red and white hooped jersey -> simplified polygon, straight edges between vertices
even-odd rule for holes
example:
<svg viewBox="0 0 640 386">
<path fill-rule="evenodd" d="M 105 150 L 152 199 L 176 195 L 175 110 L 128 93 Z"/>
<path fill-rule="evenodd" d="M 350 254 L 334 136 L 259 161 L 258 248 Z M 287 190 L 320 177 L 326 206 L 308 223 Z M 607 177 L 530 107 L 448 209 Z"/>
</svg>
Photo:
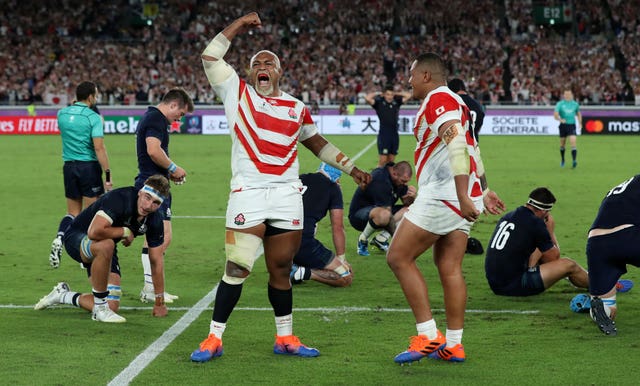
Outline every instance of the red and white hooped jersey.
<svg viewBox="0 0 640 386">
<path fill-rule="evenodd" d="M 417 141 L 414 157 L 419 193 L 429 198 L 443 200 L 458 200 L 457 196 L 447 146 L 438 135 L 438 128 L 445 122 L 452 120 L 459 120 L 464 128 L 470 165 L 469 182 L 469 196 L 473 198 L 482 197 L 482 191 L 477 173 L 477 166 L 476 145 L 472 135 L 469 130 L 469 114 L 468 109 L 461 98 L 445 86 L 441 86 L 428 94 L 422 103 L 416 117 L 416 123 L 414 129 L 414 135 Z"/>
<path fill-rule="evenodd" d="M 307 107 L 303 102 L 284 92 L 278 97 L 266 97 L 259 95 L 253 87 L 234 73 L 220 84 L 212 85 L 215 92 L 222 98 L 232 140 L 231 167 L 232 171 L 231 190 L 271 186 L 299 181 L 299 168 L 297 152 L 297 142 L 306 140 L 318 132 Z"/>
</svg>

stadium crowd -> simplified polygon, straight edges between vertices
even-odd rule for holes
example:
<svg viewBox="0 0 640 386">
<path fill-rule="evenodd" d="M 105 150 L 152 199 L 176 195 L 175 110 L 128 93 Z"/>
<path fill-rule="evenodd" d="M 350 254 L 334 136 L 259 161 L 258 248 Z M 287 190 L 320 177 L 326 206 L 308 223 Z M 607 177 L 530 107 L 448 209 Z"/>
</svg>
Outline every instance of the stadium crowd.
<svg viewBox="0 0 640 386">
<path fill-rule="evenodd" d="M 356 0 L 348 2 L 287 0 L 263 4 L 257 0 L 233 1 L 163 0 L 151 4 L 137 0 L 118 0 L 98 5 L 77 0 L 65 0 L 60 3 L 6 0 L 0 23 L 0 104 L 54 103 L 56 96 L 65 95 L 70 102 L 76 85 L 86 78 L 96 82 L 101 92 L 100 104 L 155 104 L 168 89 L 177 86 L 185 88 L 197 104 L 219 103 L 200 69 L 200 54 L 211 34 L 247 10 L 258 10 L 266 26 L 259 32 L 264 45 L 279 54 L 286 69 L 281 88 L 310 104 L 364 103 L 364 95 L 392 83 L 407 88 L 410 61 L 418 52 L 433 51 L 442 55 L 449 64 L 450 76 L 462 78 L 471 93 L 485 105 L 501 103 L 551 105 L 560 99 L 564 88 L 571 86 L 579 103 L 640 104 L 640 3 L 619 0 L 550 1 L 480 0 L 474 2 L 419 0 Z M 534 21 L 534 5 L 573 5 L 573 24 L 539 25 Z M 238 68 L 247 68 L 253 48 L 247 40 L 240 41 L 226 60 Z"/>
</svg>

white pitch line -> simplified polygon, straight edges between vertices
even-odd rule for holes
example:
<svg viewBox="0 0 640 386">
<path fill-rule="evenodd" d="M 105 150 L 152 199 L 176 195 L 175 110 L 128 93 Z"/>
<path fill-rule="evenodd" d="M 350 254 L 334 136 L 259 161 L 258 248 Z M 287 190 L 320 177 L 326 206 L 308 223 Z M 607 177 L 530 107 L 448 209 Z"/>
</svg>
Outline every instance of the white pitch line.
<svg viewBox="0 0 640 386">
<path fill-rule="evenodd" d="M 319 312 L 334 313 L 365 312 L 398 313 L 407 313 L 412 311 L 408 308 L 395 308 L 365 307 L 345 306 L 343 307 L 310 307 L 294 308 L 293 312 Z M 467 309 L 466 313 L 487 314 L 539 314 L 540 310 L 517 310 L 509 309 L 501 310 L 479 309 Z M 198 309 L 198 304 L 191 307 L 167 307 L 171 311 L 188 311 L 197 310 L 201 312 L 212 309 L 208 305 Z M 270 312 L 274 310 L 269 307 L 236 307 L 233 311 L 266 311 Z M 124 310 L 145 311 L 152 310 L 153 307 L 147 306 L 122 306 L 118 309 Z M 29 309 L 34 307 L 30 305 L 10 305 L 0 305 L 0 309 Z M 432 312 L 440 313 L 444 313 L 445 309 L 432 309 Z M 73 308 L 70 306 L 57 306 L 49 308 Z"/>
<path fill-rule="evenodd" d="M 352 158 L 353 161 L 355 161 L 358 159 L 368 151 L 371 147 L 377 143 L 377 139 L 375 140 L 374 140 L 370 143 L 363 149 L 359 152 L 353 157 Z"/>
<path fill-rule="evenodd" d="M 119 374 L 108 384 L 109 386 L 124 385 L 129 385 L 132 380 L 138 375 L 177 337 L 194 321 L 198 318 L 203 311 L 209 309 L 215 298 L 218 284 L 213 289 L 192 307 L 175 323 L 156 340 L 141 353 Z"/>
</svg>

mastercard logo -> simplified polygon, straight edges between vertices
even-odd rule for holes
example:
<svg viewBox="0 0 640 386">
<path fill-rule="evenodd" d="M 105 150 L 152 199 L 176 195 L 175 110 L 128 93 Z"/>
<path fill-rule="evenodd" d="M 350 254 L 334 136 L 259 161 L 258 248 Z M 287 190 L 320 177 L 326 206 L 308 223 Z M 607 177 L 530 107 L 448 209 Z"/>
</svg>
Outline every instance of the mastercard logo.
<svg viewBox="0 0 640 386">
<path fill-rule="evenodd" d="M 598 120 L 587 120 L 584 126 L 587 132 L 592 133 L 599 133 L 603 131 L 604 125 L 602 121 Z"/>
</svg>

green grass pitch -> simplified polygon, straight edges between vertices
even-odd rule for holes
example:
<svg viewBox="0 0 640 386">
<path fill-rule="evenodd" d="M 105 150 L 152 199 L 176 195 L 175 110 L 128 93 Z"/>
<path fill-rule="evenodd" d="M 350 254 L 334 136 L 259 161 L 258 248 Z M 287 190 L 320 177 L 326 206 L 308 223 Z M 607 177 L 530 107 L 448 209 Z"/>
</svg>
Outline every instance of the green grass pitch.
<svg viewBox="0 0 640 386">
<path fill-rule="evenodd" d="M 34 312 L 33 305 L 59 281 L 67 281 L 73 290 L 90 291 L 85 272 L 64 253 L 60 269 L 52 270 L 48 263 L 49 246 L 65 209 L 59 136 L 1 136 L 0 141 L 2 172 L 0 236 L 0 379 L 2 384 L 106 385 L 128 369 L 139 374 L 130 383 L 142 385 L 186 384 L 361 385 L 418 384 L 461 385 L 625 385 L 637 383 L 636 361 L 640 356 L 640 308 L 636 289 L 618 296 L 618 337 L 604 337 L 586 315 L 569 311 L 569 300 L 579 292 L 564 280 L 540 296 L 506 299 L 492 294 L 485 281 L 482 256 L 466 255 L 464 265 L 469 297 L 463 341 L 468 359 L 462 365 L 425 360 L 400 368 L 392 358 L 407 347 L 409 336 L 415 334 L 414 321 L 399 287 L 380 251 L 363 258 L 355 253 L 357 233 L 347 225 L 348 258 L 355 271 L 353 286 L 337 290 L 311 281 L 294 287 L 294 330 L 306 344 L 319 348 L 321 356 L 314 359 L 275 356 L 272 351 L 275 330 L 266 291 L 267 276 L 262 258 L 245 284 L 242 298 L 229 321 L 224 340 L 225 355 L 206 364 L 194 364 L 188 357 L 207 333 L 212 310 L 209 306 L 190 324 L 181 319 L 219 282 L 224 264 L 224 217 L 230 177 L 230 139 L 225 136 L 177 136 L 171 137 L 171 157 L 188 172 L 187 184 L 173 187 L 173 242 L 166 255 L 167 290 L 180 296 L 165 319 L 155 319 L 137 297 L 143 281 L 140 260 L 141 239 L 129 248 L 119 247 L 123 277 L 122 315 L 128 319 L 122 326 L 92 322 L 87 312 L 66 306 Z M 578 137 L 578 169 L 560 168 L 557 137 L 506 137 L 484 136 L 480 141 L 490 187 L 502 197 L 510 211 L 523 203 L 534 187 L 548 186 L 559 199 L 553 211 L 562 255 L 572 257 L 586 267 L 586 234 L 604 194 L 615 185 L 638 172 L 638 138 L 631 136 Z M 136 170 L 134 136 L 106 136 L 114 183 L 118 187 L 132 185 Z M 419 258 L 428 283 L 435 319 L 441 329 L 445 329 L 441 287 L 429 251 Z M 352 157 L 376 139 L 372 136 L 334 136 L 328 138 Z M 482 216 L 471 232 L 485 245 L 499 217 Z M 319 163 L 307 149 L 299 147 L 301 173 L 314 171 Z M 168 343 L 144 366 L 135 360 L 159 339 Z M 356 161 L 364 169 L 371 169 L 378 160 L 374 145 Z M 413 160 L 414 139 L 404 135 L 398 159 Z M 356 186 L 348 177 L 341 178 L 346 207 Z M 330 245 L 330 229 L 326 218 L 320 225 L 319 238 Z M 639 281 L 638 271 L 633 266 L 625 277 Z"/>
</svg>

